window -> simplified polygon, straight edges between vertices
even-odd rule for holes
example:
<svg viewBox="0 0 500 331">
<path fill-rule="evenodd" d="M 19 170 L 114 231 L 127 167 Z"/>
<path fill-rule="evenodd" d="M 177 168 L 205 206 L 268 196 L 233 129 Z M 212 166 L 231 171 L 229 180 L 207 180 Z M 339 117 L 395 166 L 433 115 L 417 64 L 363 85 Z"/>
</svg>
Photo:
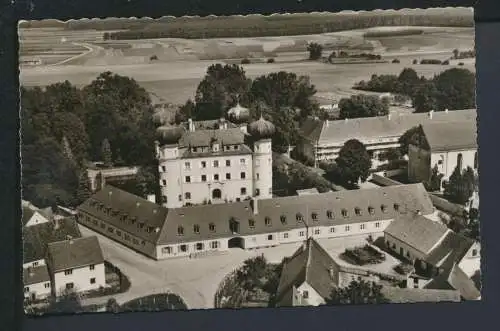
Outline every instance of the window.
<svg viewBox="0 0 500 331">
<path fill-rule="evenodd" d="M 201 163 L 201 167 L 204 168 L 206 168 L 206 161 L 202 161 Z"/>
<path fill-rule="evenodd" d="M 166 167 L 164 166 L 160 167 L 162 168 L 162 172 L 166 172 Z"/>
<path fill-rule="evenodd" d="M 27 293 L 29 292 L 29 287 L 24 287 L 24 292 Z"/>
<path fill-rule="evenodd" d="M 246 163 L 244 158 L 241 158 L 240 161 L 240 165 L 245 165 L 245 163 Z"/>
<path fill-rule="evenodd" d="M 386 213 L 387 209 L 386 205 L 381 205 L 381 211 L 384 213 Z"/>
<path fill-rule="evenodd" d="M 125 233 L 124 238 L 125 240 L 130 241 L 130 235 L 126 234 Z"/>
<path fill-rule="evenodd" d="M 213 167 L 218 168 L 219 166 L 219 161 L 218 160 L 214 160 L 213 163 Z"/>
<path fill-rule="evenodd" d="M 214 174 L 214 180 L 217 181 L 219 180 L 219 174 Z"/>
<path fill-rule="evenodd" d="M 184 244 L 182 246 L 181 244 L 179 248 L 180 252 L 184 252 L 183 253 L 188 251 L 188 246 Z"/>
<path fill-rule="evenodd" d="M 472 252 L 472 256 L 477 256 L 478 255 L 478 251 L 475 249 L 473 249 Z"/>
<path fill-rule="evenodd" d="M 182 196 L 180 193 L 178 196 L 178 200 L 181 201 L 182 201 Z"/>
<path fill-rule="evenodd" d="M 139 243 L 140 242 L 136 239 L 133 239 L 133 244 L 138 245 Z"/>
<path fill-rule="evenodd" d="M 219 243 L 218 241 L 214 241 L 210 243 L 210 247 L 213 249 L 215 249 L 219 248 Z"/>
<path fill-rule="evenodd" d="M 90 278 L 90 284 L 95 284 L 96 283 L 96 279 L 94 278 Z"/>
<path fill-rule="evenodd" d="M 318 218 L 317 215 L 318 217 L 317 213 L 312 213 L 311 216 L 313 221 L 318 221 Z"/>
<path fill-rule="evenodd" d="M 226 173 L 226 179 L 229 180 L 231 179 L 231 174 L 230 173 Z"/>
<path fill-rule="evenodd" d="M 308 291 L 304 291 L 303 290 L 302 295 L 304 299 L 308 299 L 309 298 Z"/>
<path fill-rule="evenodd" d="M 346 227 L 345 225 L 345 229 L 346 233 L 348 231 L 350 231 L 350 227 L 348 224 Z"/>
<path fill-rule="evenodd" d="M 107 228 L 106 227 L 105 223 L 103 222 L 101 222 L 100 227 L 103 229 Z"/>
<path fill-rule="evenodd" d="M 372 215 L 374 214 L 375 210 L 372 206 L 369 206 L 368 209 L 369 214 Z"/>
<path fill-rule="evenodd" d="M 285 215 L 281 215 L 280 218 L 280 220 L 282 224 L 286 224 L 287 222 L 286 217 Z"/>
<path fill-rule="evenodd" d="M 315 235 L 319 235 L 320 233 L 320 229 L 315 229 L 314 233 Z"/>
<path fill-rule="evenodd" d="M 297 213 L 296 216 L 296 220 L 299 222 L 303 221 L 303 216 L 299 213 Z"/>
<path fill-rule="evenodd" d="M 185 195 L 185 199 L 191 199 L 191 193 L 190 192 L 186 192 Z"/>
<path fill-rule="evenodd" d="M 268 235 L 267 240 L 273 240 L 273 235 Z"/>
<path fill-rule="evenodd" d="M 95 270 L 95 264 L 94 266 L 93 264 L 89 266 L 90 271 L 91 270 Z"/>
<path fill-rule="evenodd" d="M 180 236 L 184 235 L 184 228 L 181 226 L 179 226 L 177 230 L 178 235 Z"/>
<path fill-rule="evenodd" d="M 229 167 L 231 166 L 231 161 L 230 160 L 226 160 L 226 166 Z"/>
<path fill-rule="evenodd" d="M 357 207 L 355 209 L 355 214 L 358 216 L 362 215 L 361 214 L 361 209 Z"/>
<path fill-rule="evenodd" d="M 251 219 L 249 219 L 248 223 L 249 221 L 249 226 L 250 228 L 254 228 L 255 226 L 255 220 Z"/>
<path fill-rule="evenodd" d="M 438 165 L 442 165 L 443 164 L 443 160 L 441 159 L 439 160 L 438 161 Z"/>
<path fill-rule="evenodd" d="M 342 211 L 341 212 L 343 217 L 347 217 L 348 215 L 348 213 L 346 209 L 342 209 Z"/>
<path fill-rule="evenodd" d="M 113 233 L 114 233 L 114 229 L 112 227 L 108 227 L 107 231 L 108 229 L 108 232 Z"/>
<path fill-rule="evenodd" d="M 241 172 L 240 177 L 241 179 L 245 179 L 246 177 L 246 173 L 245 172 Z"/>
<path fill-rule="evenodd" d="M 202 175 L 201 178 L 202 182 L 206 182 L 207 178 L 207 176 L 206 175 Z"/>
<path fill-rule="evenodd" d="M 240 190 L 240 194 L 243 195 L 245 195 L 247 192 L 246 188 L 244 187 L 243 186 Z"/>
<path fill-rule="evenodd" d="M 69 270 L 65 270 L 64 273 L 66 275 L 71 275 L 72 273 L 72 269 L 67 269 Z"/>
<path fill-rule="evenodd" d="M 380 222 L 376 222 L 375 225 L 376 228 L 379 228 L 380 226 Z"/>
<path fill-rule="evenodd" d="M 162 196 L 162 203 L 167 203 L 167 196 L 163 195 Z"/>
<path fill-rule="evenodd" d="M 185 176 L 185 181 L 186 183 L 190 183 L 191 181 L 191 180 L 190 176 Z"/>
<path fill-rule="evenodd" d="M 34 267 L 38 266 L 39 263 L 37 262 L 33 262 L 32 265 Z"/>
<path fill-rule="evenodd" d="M 195 224 L 193 227 L 193 229 L 194 233 L 198 234 L 200 233 L 200 229 L 199 225 Z"/>
<path fill-rule="evenodd" d="M 197 243 L 196 246 L 196 250 L 201 251 L 199 250 L 203 250 L 203 243 Z"/>
<path fill-rule="evenodd" d="M 329 209 L 326 213 L 328 219 L 333 219 L 333 212 L 330 210 Z"/>
<path fill-rule="evenodd" d="M 45 283 L 44 286 L 46 288 L 50 288 L 50 283 Z"/>
<path fill-rule="evenodd" d="M 335 232 L 335 228 L 333 227 L 330 228 L 330 233 L 334 233 Z"/>
<path fill-rule="evenodd" d="M 395 203 L 394 206 L 393 205 L 395 211 L 398 212 L 399 210 L 399 204 Z"/>
<path fill-rule="evenodd" d="M 74 288 L 74 284 L 72 283 L 66 283 L 65 287 L 67 288 L 65 289 L 73 289 Z"/>
<path fill-rule="evenodd" d="M 191 165 L 190 162 L 185 162 L 185 168 L 186 170 L 190 170 L 191 169 Z"/>
<path fill-rule="evenodd" d="M 196 153 L 197 151 L 197 147 L 193 147 L 192 150 L 192 151 Z"/>
<path fill-rule="evenodd" d="M 256 179 L 259 180 L 260 176 L 259 178 L 259 173 L 256 173 Z"/>
<path fill-rule="evenodd" d="M 271 218 L 269 217 L 265 217 L 265 225 L 267 226 L 271 226 Z"/>
<path fill-rule="evenodd" d="M 288 233 L 284 233 L 283 236 L 284 239 L 286 239 L 290 236 L 289 235 Z"/>
<path fill-rule="evenodd" d="M 361 224 L 360 227 L 361 230 L 364 230 L 366 228 L 365 224 Z"/>
<path fill-rule="evenodd" d="M 162 185 L 165 186 L 167 185 L 167 181 L 166 180 L 162 180 Z"/>
<path fill-rule="evenodd" d="M 255 195 L 258 196 L 260 195 L 260 189 L 255 189 Z"/>
<path fill-rule="evenodd" d="M 215 228 L 216 230 L 215 225 L 214 223 L 210 223 L 209 226 L 209 231 L 211 232 L 215 232 Z"/>
<path fill-rule="evenodd" d="M 168 246 L 167 247 L 163 247 L 162 249 L 162 253 L 165 254 L 171 254 L 172 252 L 172 247 Z"/>
</svg>

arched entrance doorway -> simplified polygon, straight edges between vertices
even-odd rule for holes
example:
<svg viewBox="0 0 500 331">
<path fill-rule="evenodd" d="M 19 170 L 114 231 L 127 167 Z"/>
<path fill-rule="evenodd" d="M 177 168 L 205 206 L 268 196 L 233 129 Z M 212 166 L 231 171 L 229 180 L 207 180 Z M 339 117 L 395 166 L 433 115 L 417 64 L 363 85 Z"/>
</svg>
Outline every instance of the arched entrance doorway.
<svg viewBox="0 0 500 331">
<path fill-rule="evenodd" d="M 228 248 L 239 248 L 244 249 L 244 239 L 240 237 L 235 237 L 229 240 L 228 241 Z"/>
<path fill-rule="evenodd" d="M 222 195 L 222 193 L 220 189 L 214 189 L 212 192 L 212 199 L 221 199 Z"/>
</svg>

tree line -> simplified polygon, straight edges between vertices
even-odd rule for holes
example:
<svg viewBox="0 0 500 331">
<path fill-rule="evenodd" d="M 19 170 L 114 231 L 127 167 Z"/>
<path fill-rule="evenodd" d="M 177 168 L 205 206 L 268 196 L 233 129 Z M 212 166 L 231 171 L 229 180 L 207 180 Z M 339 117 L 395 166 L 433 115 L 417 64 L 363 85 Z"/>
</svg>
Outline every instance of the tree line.
<svg viewBox="0 0 500 331">
<path fill-rule="evenodd" d="M 142 167 L 132 192 L 145 196 L 145 192 L 156 192 L 157 188 L 156 172 L 157 168 L 154 151 L 154 124 L 152 120 L 153 109 L 148 93 L 132 79 L 107 72 L 104 72 L 88 85 L 78 89 L 67 81 L 50 85 L 45 88 L 21 88 L 22 182 L 23 198 L 40 207 L 52 206 L 58 204 L 65 206 L 76 206 L 86 199 L 90 194 L 89 182 L 86 171 L 90 161 L 102 161 L 105 167 L 116 165 L 136 165 Z"/>
<path fill-rule="evenodd" d="M 144 22 L 138 21 L 130 22 L 118 20 L 113 20 L 87 23 L 79 21 L 72 22 L 66 27 L 73 29 L 122 30 L 127 31 L 105 32 L 103 36 L 105 40 L 122 40 L 160 38 L 215 38 L 302 35 L 323 33 L 383 26 L 441 26 L 470 27 L 474 26 L 473 16 L 462 12 L 452 13 L 445 15 L 429 12 L 407 13 L 369 13 L 318 15 L 296 15 L 288 17 L 281 16 L 271 17 L 228 17 L 164 18 L 154 21 L 149 20 Z"/>
<path fill-rule="evenodd" d="M 416 71 L 411 68 L 404 68 L 399 75 L 373 75 L 369 81 L 361 81 L 355 84 L 353 88 L 359 90 L 378 92 L 388 92 L 405 95 L 410 97 L 416 112 L 427 112 L 431 110 L 442 111 L 446 109 L 453 110 L 474 108 L 476 103 L 475 96 L 475 74 L 467 69 L 459 68 L 450 68 L 429 79 L 423 76 L 419 77 Z"/>
</svg>

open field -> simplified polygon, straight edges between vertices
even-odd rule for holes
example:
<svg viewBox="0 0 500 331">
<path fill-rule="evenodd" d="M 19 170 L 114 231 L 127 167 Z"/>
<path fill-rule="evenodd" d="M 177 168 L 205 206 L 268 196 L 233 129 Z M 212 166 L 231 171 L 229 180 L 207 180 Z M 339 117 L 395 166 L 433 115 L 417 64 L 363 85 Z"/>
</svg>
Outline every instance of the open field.
<svg viewBox="0 0 500 331">
<path fill-rule="evenodd" d="M 465 68 L 475 72 L 475 59 L 452 61 L 449 66 L 433 65 L 413 65 L 411 61 L 426 58 L 445 60 L 450 57 L 454 48 L 466 50 L 474 48 L 474 30 L 469 28 L 419 28 L 428 32 L 417 35 L 401 35 L 364 39 L 366 31 L 387 31 L 389 28 L 367 29 L 303 36 L 240 38 L 227 38 L 200 40 L 167 38 L 163 39 L 122 41 L 103 41 L 95 31 L 61 31 L 55 33 L 53 28 L 23 33 L 25 42 L 21 49 L 33 53 L 35 49 L 46 50 L 59 44 L 62 37 L 68 42 L 70 33 L 72 47 L 60 48 L 66 55 L 45 54 L 46 58 L 59 56 L 57 60 L 66 60 L 63 65 L 22 67 L 21 72 L 21 83 L 26 86 L 46 85 L 67 80 L 78 86 L 88 84 L 102 72 L 107 70 L 134 78 L 156 96 L 158 102 L 183 103 L 194 95 L 197 86 L 209 65 L 219 62 L 238 63 L 246 57 L 256 62 L 243 66 L 248 76 L 252 78 L 277 71 L 290 71 L 302 75 L 309 75 L 318 92 L 317 97 L 324 104 L 359 92 L 351 89 L 355 82 L 369 79 L 372 74 L 398 74 L 404 67 L 412 67 L 421 75 L 430 77 L 461 62 Z M 355 64 L 329 64 L 307 60 L 306 44 L 310 41 L 320 42 L 326 46 L 325 56 L 336 47 L 353 51 L 361 51 L 368 45 L 385 60 L 399 59 L 400 63 Z M 265 63 L 265 58 L 275 58 L 275 63 Z M 158 60 L 150 61 L 151 55 L 156 55 Z M 81 49 L 80 55 L 74 56 Z"/>
</svg>

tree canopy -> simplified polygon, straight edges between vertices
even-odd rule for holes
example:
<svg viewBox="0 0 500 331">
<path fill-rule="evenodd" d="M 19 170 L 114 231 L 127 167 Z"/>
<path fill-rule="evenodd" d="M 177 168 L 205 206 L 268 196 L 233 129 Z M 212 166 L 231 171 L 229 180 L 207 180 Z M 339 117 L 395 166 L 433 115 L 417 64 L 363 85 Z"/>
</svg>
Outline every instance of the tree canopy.
<svg viewBox="0 0 500 331">
<path fill-rule="evenodd" d="M 325 304 L 330 306 L 335 305 L 369 304 L 378 304 L 387 303 L 388 301 L 381 291 L 383 285 L 379 285 L 374 282 L 369 282 L 361 279 L 351 281 L 348 287 L 340 288 L 333 288 L 330 298 L 325 299 Z"/>
<path fill-rule="evenodd" d="M 368 95 L 364 94 L 357 94 L 359 95 L 354 95 L 349 98 L 342 98 L 339 103 L 340 113 L 340 119 L 353 118 L 368 117 L 383 116 L 388 114 L 389 110 L 389 105 L 386 99 L 382 99 L 377 96 Z"/>
<path fill-rule="evenodd" d="M 321 44 L 313 42 L 312 42 L 307 45 L 307 50 L 309 53 L 309 59 L 312 60 L 316 60 L 320 59 L 322 55 L 323 47 Z"/>
<path fill-rule="evenodd" d="M 363 183 L 368 178 L 370 169 L 372 165 L 372 160 L 364 145 L 359 141 L 355 139 L 352 139 L 347 141 L 341 149 L 338 157 L 336 160 L 337 167 L 341 181 L 345 184 L 352 186 L 356 185 L 360 179 Z"/>
<path fill-rule="evenodd" d="M 452 202 L 464 205 L 471 197 L 474 192 L 477 188 L 477 182 L 476 177 L 472 168 L 468 167 L 463 171 L 457 167 L 454 170 L 445 186 L 444 195 Z"/>
</svg>

